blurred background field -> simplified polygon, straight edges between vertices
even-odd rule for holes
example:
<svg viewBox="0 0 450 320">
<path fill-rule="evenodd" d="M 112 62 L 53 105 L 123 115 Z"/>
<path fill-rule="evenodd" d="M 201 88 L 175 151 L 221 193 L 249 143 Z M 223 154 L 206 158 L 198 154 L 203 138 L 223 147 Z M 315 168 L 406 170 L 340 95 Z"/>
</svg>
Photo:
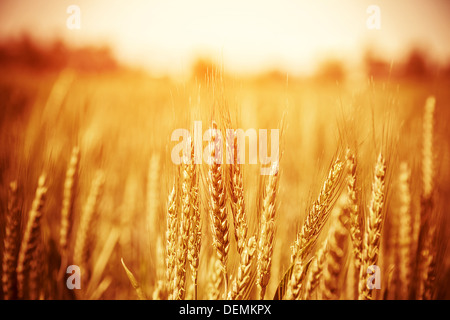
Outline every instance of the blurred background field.
<svg viewBox="0 0 450 320">
<path fill-rule="evenodd" d="M 58 243 L 65 174 L 73 147 L 80 147 L 80 173 L 74 207 L 73 241 L 95 172 L 100 169 L 105 175 L 104 190 L 99 203 L 94 250 L 90 258 L 94 274 L 98 276 L 89 293 L 83 293 L 82 298 L 135 299 L 135 293 L 120 263 L 122 257 L 138 279 L 147 295 L 151 297 L 164 269 L 158 246 L 164 239 L 167 197 L 178 170 L 169 157 L 175 143 L 169 139 L 176 128 L 192 129 L 193 121 L 202 120 L 205 131 L 213 119 L 219 119 L 221 110 L 229 110 L 234 128 L 275 129 L 283 124 L 280 190 L 278 199 L 277 232 L 271 278 L 267 295 L 272 297 L 283 274 L 289 266 L 289 250 L 309 207 L 319 190 L 334 156 L 342 156 L 347 146 L 357 151 L 361 174 L 360 185 L 363 202 L 369 197 L 374 166 L 379 152 L 384 152 L 388 163 L 387 212 L 394 211 L 398 202 L 396 187 L 400 162 L 406 161 L 412 170 L 413 216 L 418 217 L 420 208 L 423 104 L 430 95 L 436 98 L 435 123 L 434 127 L 437 209 L 440 218 L 438 237 L 439 249 L 434 298 L 450 299 L 449 217 L 446 213 L 450 197 L 450 147 L 449 143 L 450 59 L 436 59 L 425 45 L 404 46 L 400 57 L 366 46 L 359 53 L 360 59 L 356 67 L 331 54 L 315 62 L 315 69 L 305 74 L 272 65 L 249 72 L 237 72 L 238 65 L 219 55 L 201 51 L 195 58 L 182 63 L 182 75 L 152 71 L 152 66 L 139 67 L 131 58 L 121 59 L 116 47 L 107 42 L 98 44 L 90 42 L 74 45 L 66 32 L 42 42 L 43 33 L 28 32 L 1 36 L 0 47 L 0 212 L 6 212 L 8 184 L 17 179 L 23 231 L 40 175 L 46 173 L 48 190 L 42 224 L 43 268 L 40 279 L 42 298 L 73 298 L 75 294 L 56 281 L 60 265 Z M 256 232 L 258 219 L 259 165 L 245 164 L 245 193 L 250 230 Z M 211 241 L 205 240 L 202 245 L 199 283 L 205 286 L 209 280 Z M 389 256 L 391 218 L 388 212 L 383 233 L 383 248 Z M 210 237 L 206 202 L 202 203 L 203 229 L 206 237 Z M 229 264 L 230 270 L 236 270 L 239 259 L 233 252 Z M 0 213 L 0 239 L 4 238 L 5 215 Z M 380 261 L 384 274 L 389 272 L 390 260 Z M 109 240 L 114 244 L 110 254 L 104 253 Z M 105 266 L 95 266 L 99 257 L 106 258 Z M 207 291 L 200 291 L 199 298 L 207 299 Z M 388 276 L 383 278 L 383 288 L 388 286 Z M 6 0 L 4 16 L 8 8 L 15 12 Z M 68 17 L 63 11 L 61 21 Z M 114 25 L 105 19 L 104 25 Z M 363 10 L 361 19 L 368 17 Z M 450 30 L 446 25 L 439 28 Z"/>
</svg>

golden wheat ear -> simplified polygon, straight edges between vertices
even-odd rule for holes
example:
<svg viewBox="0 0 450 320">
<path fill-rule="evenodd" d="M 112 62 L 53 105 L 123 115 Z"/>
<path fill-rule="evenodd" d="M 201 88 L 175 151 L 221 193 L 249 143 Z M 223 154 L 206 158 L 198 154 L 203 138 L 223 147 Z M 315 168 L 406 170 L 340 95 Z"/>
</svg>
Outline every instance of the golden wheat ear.
<svg viewBox="0 0 450 320">
<path fill-rule="evenodd" d="M 419 280 L 416 286 L 416 299 L 430 299 L 432 295 L 431 289 L 431 285 L 435 277 L 435 270 L 436 251 L 434 247 L 434 243 L 437 227 L 435 219 L 434 192 L 435 179 L 434 142 L 434 127 L 435 97 L 429 96 L 426 101 L 424 111 L 422 140 L 423 138 L 422 153 L 422 189 L 420 209 L 420 226 L 417 253 L 416 274 Z"/>
<path fill-rule="evenodd" d="M 311 299 L 313 294 L 315 290 L 318 286 L 322 277 L 325 260 L 328 253 L 328 243 L 327 238 L 321 246 L 317 251 L 308 270 L 306 277 L 306 282 L 305 282 L 303 299 L 306 300 Z"/>
<path fill-rule="evenodd" d="M 74 147 L 71 156 L 66 174 L 64 185 L 62 206 L 61 215 L 60 240 L 59 238 L 62 255 L 66 256 L 67 254 L 68 239 L 70 234 L 71 229 L 71 225 L 72 213 L 75 196 L 77 180 L 78 180 L 78 171 L 80 156 L 80 152 L 78 147 Z"/>
<path fill-rule="evenodd" d="M 227 141 L 227 150 L 230 150 L 233 157 L 233 163 L 228 166 L 229 170 L 228 188 L 230 196 L 236 243 L 238 253 L 241 254 L 246 245 L 248 228 L 245 207 L 243 175 L 243 167 L 239 162 L 240 147 L 236 131 L 233 131 L 231 136 L 229 138 L 232 142 L 231 146 L 228 145 L 228 138 Z"/>
<path fill-rule="evenodd" d="M 343 162 L 337 159 L 333 164 L 323 185 L 318 197 L 314 202 L 298 235 L 296 240 L 292 246 L 291 263 L 294 263 L 298 259 L 303 260 L 309 254 L 312 247 L 316 241 L 320 232 L 328 219 L 331 210 L 338 193 L 340 184 L 342 171 L 344 166 Z"/>
<path fill-rule="evenodd" d="M 248 242 L 244 248 L 240 256 L 240 261 L 236 276 L 231 286 L 231 289 L 227 296 L 228 300 L 238 300 L 242 298 L 246 289 L 250 285 L 251 275 L 251 270 L 256 249 L 256 241 L 255 237 L 251 237 Z"/>
<path fill-rule="evenodd" d="M 400 206 L 397 213 L 399 221 L 398 230 L 398 260 L 399 264 L 398 269 L 399 283 L 399 299 L 408 299 L 410 287 L 411 277 L 408 275 L 412 269 L 412 247 L 413 241 L 412 236 L 413 234 L 411 208 L 411 200 L 410 181 L 411 173 L 407 163 L 403 161 L 400 165 L 398 192 L 400 200 Z"/>
<path fill-rule="evenodd" d="M 221 154 L 216 154 L 217 150 L 222 150 L 221 141 L 218 137 L 218 128 L 216 123 L 214 121 L 211 140 L 214 144 L 210 151 L 210 164 L 208 170 L 209 202 L 209 214 L 211 222 L 211 230 L 213 237 L 213 245 L 217 255 L 221 264 L 222 272 L 225 282 L 225 293 L 227 289 L 227 265 L 229 246 L 229 231 L 226 206 L 226 193 L 224 179 L 223 168 L 221 159 L 217 159 Z"/>
<path fill-rule="evenodd" d="M 259 298 L 263 301 L 265 294 L 266 288 L 269 282 L 270 276 L 270 271 L 272 263 L 274 243 L 275 231 L 276 200 L 276 196 L 278 191 L 279 173 L 279 163 L 275 162 L 272 166 L 267 185 L 266 186 L 263 198 L 259 236 L 258 247 L 257 274 L 256 282 L 259 288 L 260 293 Z"/>
<path fill-rule="evenodd" d="M 190 231 L 188 243 L 188 258 L 191 274 L 193 289 L 193 299 L 197 301 L 198 291 L 198 270 L 199 266 L 201 245 L 202 229 L 200 205 L 199 182 L 198 174 L 199 174 L 197 165 L 194 162 L 194 149 L 192 148 L 191 158 L 192 174 L 192 183 L 190 192 L 191 204 L 191 211 L 189 223 L 190 223 Z"/>
<path fill-rule="evenodd" d="M 94 237 L 93 226 L 98 218 L 98 205 L 103 190 L 103 186 L 105 181 L 105 177 L 103 171 L 97 171 L 91 186 L 87 201 L 82 214 L 80 224 L 78 228 L 75 245 L 73 258 L 75 265 L 76 263 L 85 274 L 89 275 L 90 271 L 89 260 L 94 244 Z M 88 279 L 84 278 L 85 283 L 86 285 Z"/>
<path fill-rule="evenodd" d="M 341 175 L 343 168 L 343 162 L 338 159 L 336 159 L 331 167 L 317 199 L 311 207 L 299 233 L 294 243 L 291 247 L 292 252 L 291 257 L 291 265 L 282 280 L 277 291 L 276 297 L 291 300 L 300 298 L 304 280 L 308 269 L 313 260 L 306 260 L 322 229 L 328 219 L 331 210 L 339 189 Z"/>
<path fill-rule="evenodd" d="M 373 182 L 372 187 L 372 192 L 367 220 L 367 227 L 365 233 L 363 248 L 363 262 L 360 270 L 359 293 L 359 300 L 368 300 L 372 299 L 372 294 L 373 290 L 368 287 L 367 282 L 369 278 L 369 268 L 371 268 L 377 264 L 379 254 L 381 234 L 383 223 L 383 211 L 385 199 L 385 186 L 386 166 L 385 159 L 380 152 L 375 167 Z M 372 269 L 372 273 L 377 271 Z"/>
<path fill-rule="evenodd" d="M 20 225 L 21 211 L 18 204 L 18 199 L 17 195 L 18 191 L 17 182 L 10 183 L 8 193 L 8 203 L 5 227 L 4 247 L 2 263 L 2 286 L 5 300 L 12 300 L 17 299 L 17 278 L 16 271 L 18 256 L 20 245 Z"/>
<path fill-rule="evenodd" d="M 41 175 L 38 182 L 38 186 L 36 192 L 28 218 L 27 224 L 21 244 L 18 259 L 17 269 L 18 295 L 18 299 L 28 298 L 27 296 L 29 285 L 29 279 L 32 259 L 39 242 L 41 234 L 41 219 L 47 191 L 45 184 L 46 180 L 45 175 Z"/>
<path fill-rule="evenodd" d="M 169 193 L 167 206 L 166 229 L 166 287 L 169 294 L 169 299 L 172 299 L 173 295 L 172 294 L 174 289 L 173 284 L 175 275 L 176 255 L 176 251 L 178 235 L 177 203 L 176 191 L 176 187 L 175 183 L 170 193 Z"/>
<path fill-rule="evenodd" d="M 348 233 L 345 225 L 348 218 L 347 213 L 343 208 L 343 205 L 339 205 L 337 209 L 336 215 L 328 235 L 328 240 L 329 246 L 325 260 L 325 264 L 323 274 L 324 283 L 323 298 L 329 300 L 339 300 L 339 286 L 341 275 L 344 275 L 345 249 Z"/>
<path fill-rule="evenodd" d="M 352 257 L 351 257 L 354 268 L 358 272 L 353 272 L 353 280 L 355 284 L 359 281 L 359 272 L 362 262 L 362 238 L 363 228 L 361 220 L 361 213 L 359 209 L 356 183 L 357 177 L 357 163 L 355 154 L 349 149 L 346 150 L 346 177 L 347 203 L 343 208 L 350 221 L 349 225 L 350 237 L 352 245 Z M 355 285 L 353 291 L 352 296 L 357 296 L 358 292 L 358 286 Z"/>
</svg>

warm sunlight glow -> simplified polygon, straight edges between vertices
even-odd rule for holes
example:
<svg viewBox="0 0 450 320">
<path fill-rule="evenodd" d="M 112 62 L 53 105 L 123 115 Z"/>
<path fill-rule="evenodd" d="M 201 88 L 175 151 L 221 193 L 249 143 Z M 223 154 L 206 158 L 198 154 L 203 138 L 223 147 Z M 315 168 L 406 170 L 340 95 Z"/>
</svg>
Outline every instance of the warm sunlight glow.
<svg viewBox="0 0 450 320">
<path fill-rule="evenodd" d="M 381 29 L 371 31 L 366 24 L 370 15 L 366 10 L 374 1 L 349 0 L 345 1 L 330 0 L 308 1 L 222 1 L 192 0 L 149 1 L 133 0 L 127 2 L 99 0 L 95 1 L 79 0 L 74 2 L 52 0 L 43 2 L 6 0 L 0 4 L 0 32 L 3 37 L 20 34 L 26 29 L 42 39 L 58 35 L 70 43 L 78 44 L 106 42 L 114 48 L 118 57 L 133 65 L 142 65 L 158 72 L 182 73 L 187 71 L 192 61 L 198 56 L 211 56 L 214 60 L 223 62 L 231 72 L 242 72 L 276 68 L 295 73 L 313 71 L 317 62 L 332 54 L 345 62 L 355 62 L 365 47 L 379 48 L 394 60 L 400 58 L 408 46 L 419 44 L 427 47 L 440 61 L 450 55 L 449 28 L 444 27 L 448 20 L 445 14 L 450 8 L 447 1 L 378 1 L 381 13 Z M 66 29 L 67 8 L 71 4 L 79 5 L 81 12 L 81 30 Z"/>
</svg>

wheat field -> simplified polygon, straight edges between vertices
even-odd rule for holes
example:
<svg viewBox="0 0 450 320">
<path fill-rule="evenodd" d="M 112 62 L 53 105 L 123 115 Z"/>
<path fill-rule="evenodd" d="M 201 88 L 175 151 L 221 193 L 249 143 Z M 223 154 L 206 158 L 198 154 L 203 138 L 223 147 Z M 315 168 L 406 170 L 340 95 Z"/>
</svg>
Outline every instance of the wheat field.
<svg viewBox="0 0 450 320">
<path fill-rule="evenodd" d="M 450 196 L 448 82 L 434 84 L 410 81 L 366 80 L 355 83 L 328 83 L 276 77 L 238 78 L 216 70 L 182 81 L 151 77 L 141 73 L 123 71 L 88 74 L 69 69 L 56 73 L 36 74 L 21 70 L 0 77 L 0 215 L 1 299 L 243 299 L 341 299 L 450 299 L 449 219 L 446 213 Z M 194 149 L 177 166 L 170 158 L 176 142 L 170 140 L 173 129 L 184 128 L 191 132 L 195 121 L 201 121 L 204 129 L 215 128 L 213 136 L 228 129 L 280 129 L 280 159 L 270 165 L 268 175 L 260 175 L 261 164 L 217 161 L 194 163 Z M 239 145 L 236 134 L 223 148 L 237 154 L 242 148 L 248 156 L 248 146 Z M 74 274 L 70 266 L 78 267 L 79 282 L 68 279 Z M 213 160 L 216 153 L 202 145 Z"/>
</svg>

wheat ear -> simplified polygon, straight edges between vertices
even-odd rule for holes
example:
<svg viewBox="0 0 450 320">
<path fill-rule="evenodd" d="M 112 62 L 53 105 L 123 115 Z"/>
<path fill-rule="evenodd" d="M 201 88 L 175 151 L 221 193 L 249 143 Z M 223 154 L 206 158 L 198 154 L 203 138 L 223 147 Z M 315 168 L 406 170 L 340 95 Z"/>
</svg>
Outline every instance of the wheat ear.
<svg viewBox="0 0 450 320">
<path fill-rule="evenodd" d="M 256 241 L 255 237 L 251 237 L 245 247 L 244 247 L 240 256 L 240 263 L 238 268 L 236 277 L 232 283 L 230 292 L 228 294 L 228 300 L 237 300 L 242 298 L 245 291 L 247 287 L 250 283 L 250 276 L 252 264 L 256 249 Z"/>
<path fill-rule="evenodd" d="M 293 265 L 293 271 L 289 280 L 286 293 L 284 298 L 290 300 L 299 299 L 302 287 L 302 283 L 306 275 L 305 270 L 305 260 L 312 248 L 329 216 L 334 197 L 339 184 L 339 180 L 343 167 L 343 163 L 337 159 L 333 164 L 324 183 L 317 199 L 313 204 L 308 214 L 300 232 L 297 236 L 297 238 L 292 247 L 291 262 Z"/>
<path fill-rule="evenodd" d="M 335 197 L 338 189 L 340 177 L 343 169 L 343 164 L 340 160 L 336 160 L 333 164 L 324 183 L 317 199 L 313 204 L 299 233 L 296 240 L 291 248 L 292 252 L 291 257 L 291 263 L 294 263 L 297 258 L 304 259 L 309 253 L 319 234 L 327 220 Z"/>
<path fill-rule="evenodd" d="M 78 177 L 78 169 L 80 156 L 80 152 L 78 147 L 74 147 L 71 156 L 66 174 L 64 185 L 61 218 L 60 237 L 59 242 L 62 253 L 65 257 L 67 251 L 68 237 L 69 237 L 71 222 L 73 206 L 75 194 L 75 190 Z"/>
<path fill-rule="evenodd" d="M 435 233 L 436 227 L 433 217 L 434 206 L 433 202 L 434 184 L 434 177 L 435 173 L 434 164 L 433 138 L 434 124 L 435 98 L 431 96 L 426 100 L 424 113 L 423 126 L 422 166 L 422 188 L 420 212 L 420 227 L 418 243 L 417 256 L 418 261 L 417 264 L 418 279 L 419 279 L 416 298 L 421 299 L 427 299 L 431 294 L 427 288 L 429 288 L 429 284 L 432 279 L 435 252 L 432 246 Z"/>
<path fill-rule="evenodd" d="M 209 279 L 207 286 L 207 292 L 208 300 L 218 300 L 224 298 L 221 295 L 221 288 L 224 281 L 223 273 L 222 264 L 217 255 L 212 255 L 211 258 L 209 271 L 209 275 L 208 279 Z"/>
<path fill-rule="evenodd" d="M 323 268 L 327 252 L 328 243 L 327 238 L 322 244 L 320 248 L 318 249 L 308 270 L 306 277 L 304 289 L 304 295 L 302 299 L 307 300 L 311 298 L 314 291 L 318 286 L 323 273 Z"/>
<path fill-rule="evenodd" d="M 359 271 L 354 273 L 354 277 L 355 283 L 358 283 L 359 277 L 359 272 L 362 262 L 362 226 L 359 213 L 359 209 L 357 199 L 356 179 L 357 177 L 357 164 L 355 155 L 348 149 L 346 153 L 346 165 L 347 171 L 346 175 L 347 195 L 347 203 L 344 208 L 345 214 L 349 217 L 350 223 L 350 237 L 352 244 L 352 252 L 353 254 L 352 259 L 355 269 Z M 355 293 L 357 293 L 358 286 L 355 286 Z"/>
<path fill-rule="evenodd" d="M 93 181 L 91 187 L 81 218 L 77 233 L 74 251 L 74 261 L 85 274 L 89 274 L 88 260 L 94 244 L 93 237 L 93 225 L 96 221 L 98 217 L 98 206 L 104 183 L 104 173 L 98 170 Z"/>
<path fill-rule="evenodd" d="M 233 145 L 227 147 L 232 150 L 233 162 L 230 166 L 229 175 L 230 173 L 229 182 L 229 188 L 231 203 L 235 234 L 235 238 L 238 252 L 240 255 L 246 245 L 248 228 L 245 207 L 242 166 L 239 162 L 239 154 L 240 150 L 238 143 L 236 131 L 235 130 L 229 140 L 232 140 Z"/>
<path fill-rule="evenodd" d="M 191 270 L 191 274 L 192 282 L 194 287 L 193 297 L 196 301 L 197 297 L 198 271 L 199 265 L 199 260 L 201 247 L 202 227 L 201 222 L 200 201 L 199 188 L 198 173 L 198 169 L 194 163 L 193 148 L 192 150 L 191 159 L 193 168 L 192 171 L 191 202 L 190 230 L 188 246 L 188 259 Z"/>
<path fill-rule="evenodd" d="M 222 162 L 220 149 L 222 151 L 222 142 L 218 135 L 217 123 L 213 122 L 213 125 L 211 138 L 212 144 L 210 144 L 210 161 L 208 173 L 209 197 L 209 212 L 211 223 L 211 229 L 213 237 L 213 245 L 220 262 L 224 279 L 225 279 L 225 288 L 227 291 L 227 262 L 229 247 L 229 231 L 226 206 L 226 196 Z"/>
<path fill-rule="evenodd" d="M 181 210 L 181 214 L 179 226 L 178 241 L 176 269 L 175 272 L 174 284 L 173 299 L 178 300 L 184 300 L 186 288 L 186 268 L 188 256 L 188 248 L 191 229 L 190 228 L 192 221 L 191 213 L 192 205 L 192 189 L 195 171 L 195 163 L 188 157 L 183 158 L 182 173 L 182 179 Z M 190 140 L 188 145 L 191 146 Z"/>
<path fill-rule="evenodd" d="M 368 300 L 372 299 L 372 289 L 368 286 L 367 282 L 369 278 L 369 271 L 376 271 L 371 267 L 377 264 L 380 247 L 380 241 L 383 222 L 383 208 L 385 200 L 385 184 L 386 166 L 384 158 L 380 152 L 375 168 L 374 177 L 372 188 L 372 192 L 367 220 L 366 229 L 363 247 L 363 263 L 360 270 L 359 293 L 359 300 Z"/>
<path fill-rule="evenodd" d="M 166 228 L 166 286 L 169 293 L 169 299 L 174 299 L 172 294 L 174 289 L 173 283 L 175 276 L 176 255 L 176 251 L 178 235 L 177 203 L 176 202 L 177 199 L 176 194 L 176 186 L 174 183 L 172 190 L 169 194 L 167 206 L 167 215 L 166 219 L 167 223 Z"/>
<path fill-rule="evenodd" d="M 400 207 L 398 212 L 399 220 L 399 234 L 398 243 L 399 247 L 398 256 L 399 269 L 398 273 L 399 277 L 399 283 L 400 287 L 399 292 L 401 299 L 408 299 L 410 286 L 410 278 L 409 274 L 412 266 L 412 259 L 411 261 L 412 254 L 411 250 L 412 246 L 412 234 L 413 232 L 412 227 L 411 204 L 410 179 L 411 174 L 406 161 L 400 164 L 399 187 Z"/>
<path fill-rule="evenodd" d="M 30 263 L 33 257 L 34 252 L 36 249 L 39 242 L 39 238 L 41 234 L 41 219 L 43 212 L 47 190 L 45 186 L 45 176 L 41 175 L 38 182 L 38 185 L 31 209 L 29 213 L 27 225 L 24 234 L 21 245 L 18 258 L 17 271 L 18 293 L 19 299 L 25 298 L 25 295 L 28 290 L 28 286 L 30 267 Z"/>
<path fill-rule="evenodd" d="M 20 222 L 21 212 L 18 204 L 17 195 L 17 182 L 13 182 L 9 185 L 7 214 L 6 219 L 3 256 L 2 263 L 2 286 L 5 300 L 12 300 L 17 299 L 17 284 L 16 269 L 18 257 L 20 240 Z"/>
<path fill-rule="evenodd" d="M 330 229 L 328 237 L 329 245 L 325 262 L 325 265 L 323 273 L 324 285 L 323 298 L 329 300 L 337 300 L 339 297 L 339 289 L 338 285 L 340 277 L 343 271 L 344 260 L 345 256 L 345 246 L 348 234 L 345 225 L 347 218 L 346 213 L 340 205 L 337 209 L 337 213 L 336 218 Z"/>
<path fill-rule="evenodd" d="M 273 162 L 268 181 L 264 193 L 263 198 L 259 236 L 258 247 L 257 274 L 257 278 L 256 282 L 260 291 L 259 299 L 263 300 L 265 295 L 266 288 L 269 282 L 270 276 L 270 272 L 272 261 L 274 243 L 275 231 L 276 199 L 278 189 L 279 171 L 279 162 Z"/>
</svg>

